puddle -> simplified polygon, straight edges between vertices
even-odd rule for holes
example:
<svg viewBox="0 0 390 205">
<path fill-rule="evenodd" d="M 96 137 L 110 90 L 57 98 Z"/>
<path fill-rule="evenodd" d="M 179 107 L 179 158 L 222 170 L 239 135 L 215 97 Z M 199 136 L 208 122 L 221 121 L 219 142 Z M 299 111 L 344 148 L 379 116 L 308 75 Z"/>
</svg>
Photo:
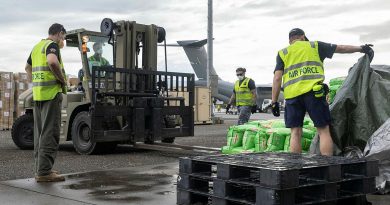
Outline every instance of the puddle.
<svg viewBox="0 0 390 205">
<path fill-rule="evenodd" d="M 176 187 L 171 185 L 176 183 L 177 175 L 162 173 L 154 173 L 149 170 L 146 173 L 126 171 L 100 171 L 77 174 L 68 176 L 69 181 L 75 182 L 63 186 L 64 189 L 79 190 L 85 190 L 87 195 L 96 199 L 108 201 L 109 200 L 133 202 L 140 201 L 144 201 L 152 198 L 153 193 L 157 196 L 173 194 Z M 167 168 L 166 166 L 159 166 L 152 168 L 156 170 L 162 170 L 162 167 Z"/>
</svg>

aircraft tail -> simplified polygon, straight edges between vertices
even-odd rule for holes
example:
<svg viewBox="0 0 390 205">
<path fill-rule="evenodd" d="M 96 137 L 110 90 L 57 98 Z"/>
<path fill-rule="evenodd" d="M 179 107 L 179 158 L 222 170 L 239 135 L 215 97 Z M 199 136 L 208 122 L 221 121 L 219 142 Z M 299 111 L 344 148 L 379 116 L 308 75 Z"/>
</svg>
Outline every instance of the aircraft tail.
<svg viewBox="0 0 390 205">
<path fill-rule="evenodd" d="M 207 52 L 204 46 L 206 43 L 207 45 L 207 39 L 203 39 L 205 40 L 195 40 L 177 41 L 177 42 L 184 50 L 187 56 L 196 75 L 198 79 L 206 79 L 207 77 Z M 217 75 L 215 69 L 211 67 L 210 74 L 213 75 Z"/>
</svg>

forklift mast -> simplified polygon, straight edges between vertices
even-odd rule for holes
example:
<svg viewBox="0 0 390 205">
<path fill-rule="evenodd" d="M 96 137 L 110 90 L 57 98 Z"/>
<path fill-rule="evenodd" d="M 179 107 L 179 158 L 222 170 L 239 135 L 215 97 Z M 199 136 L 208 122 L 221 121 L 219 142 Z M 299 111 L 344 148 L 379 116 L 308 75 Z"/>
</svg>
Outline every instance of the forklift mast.
<svg viewBox="0 0 390 205">
<path fill-rule="evenodd" d="M 114 48 L 115 50 L 115 66 L 125 68 L 136 70 L 142 70 L 157 71 L 157 53 L 158 31 L 162 29 L 154 25 L 146 25 L 138 24 L 134 21 L 118 21 L 114 27 L 114 32 L 112 32 L 115 44 Z M 164 40 L 165 36 L 164 34 L 163 38 Z"/>
</svg>

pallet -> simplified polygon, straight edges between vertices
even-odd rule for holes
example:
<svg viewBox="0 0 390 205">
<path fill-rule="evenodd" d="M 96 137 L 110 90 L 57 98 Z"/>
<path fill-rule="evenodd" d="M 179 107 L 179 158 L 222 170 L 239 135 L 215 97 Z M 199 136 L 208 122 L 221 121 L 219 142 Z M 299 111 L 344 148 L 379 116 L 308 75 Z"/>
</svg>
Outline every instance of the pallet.
<svg viewBox="0 0 390 205">
<path fill-rule="evenodd" d="M 239 204 L 289 205 L 322 204 L 350 204 L 354 204 L 367 194 L 375 192 L 375 176 L 379 175 L 378 166 L 378 161 L 362 159 L 348 159 L 340 157 L 331 157 L 305 154 L 277 153 L 253 153 L 255 154 L 218 155 L 180 158 L 179 175 L 177 184 L 178 196 L 178 204 L 212 204 L 216 205 Z"/>
<path fill-rule="evenodd" d="M 177 199 L 178 205 L 257 205 L 257 204 L 244 201 L 240 201 L 234 200 L 227 198 L 221 198 L 206 194 L 194 191 L 178 190 L 177 193 Z M 331 201 L 320 201 L 312 203 L 303 203 L 298 205 L 347 205 L 351 204 L 356 205 L 366 205 L 366 197 L 363 195 L 355 195 L 357 196 L 348 197 L 335 200 Z M 260 202 L 259 205 L 267 205 L 263 202 Z M 275 204 L 274 202 L 270 204 Z"/>
<path fill-rule="evenodd" d="M 215 176 L 220 179 L 227 180 L 234 180 L 242 182 L 255 183 L 265 187 L 277 189 L 284 189 L 300 187 L 352 179 L 359 179 L 367 177 L 374 177 L 379 174 L 378 167 L 378 161 L 374 160 L 356 159 L 348 159 L 340 157 L 330 157 L 315 155 L 305 155 L 286 153 L 256 153 L 256 154 L 222 155 L 205 156 L 189 158 L 180 158 L 179 172 L 185 174 L 193 174 L 201 176 Z"/>
<path fill-rule="evenodd" d="M 233 202 L 237 203 L 252 204 L 285 204 L 289 205 L 300 204 L 307 204 L 338 200 L 357 196 L 361 196 L 366 194 L 375 192 L 375 177 L 348 180 L 335 183 L 326 183 L 289 189 L 275 189 L 245 182 L 240 182 L 233 180 L 224 180 L 213 177 L 198 176 L 196 175 L 179 174 L 177 185 L 178 190 L 183 191 L 217 197 L 217 198 L 228 199 Z"/>
</svg>

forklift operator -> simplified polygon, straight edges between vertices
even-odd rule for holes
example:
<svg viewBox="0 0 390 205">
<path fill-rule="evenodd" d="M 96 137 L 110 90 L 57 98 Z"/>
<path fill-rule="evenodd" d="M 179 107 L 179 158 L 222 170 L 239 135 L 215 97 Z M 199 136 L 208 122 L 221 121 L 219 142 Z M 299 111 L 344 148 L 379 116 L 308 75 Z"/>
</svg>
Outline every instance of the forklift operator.
<svg viewBox="0 0 390 205">
<path fill-rule="evenodd" d="M 90 73 L 92 73 L 92 69 L 91 71 L 92 66 L 110 66 L 110 64 L 108 60 L 102 56 L 103 52 L 103 43 L 99 42 L 95 42 L 93 45 L 94 54 L 92 56 L 88 58 L 88 62 L 90 70 Z M 83 81 L 84 73 L 83 69 L 81 68 L 78 73 L 78 77 L 80 81 Z M 83 86 L 79 84 L 77 90 L 79 91 L 83 91 L 85 90 L 81 87 Z M 100 75 L 104 76 L 104 72 Z"/>
<path fill-rule="evenodd" d="M 108 66 L 110 65 L 109 61 L 102 56 L 103 52 L 103 44 L 99 42 L 97 42 L 93 44 L 94 55 L 88 58 L 89 62 L 91 66 Z"/>
</svg>

